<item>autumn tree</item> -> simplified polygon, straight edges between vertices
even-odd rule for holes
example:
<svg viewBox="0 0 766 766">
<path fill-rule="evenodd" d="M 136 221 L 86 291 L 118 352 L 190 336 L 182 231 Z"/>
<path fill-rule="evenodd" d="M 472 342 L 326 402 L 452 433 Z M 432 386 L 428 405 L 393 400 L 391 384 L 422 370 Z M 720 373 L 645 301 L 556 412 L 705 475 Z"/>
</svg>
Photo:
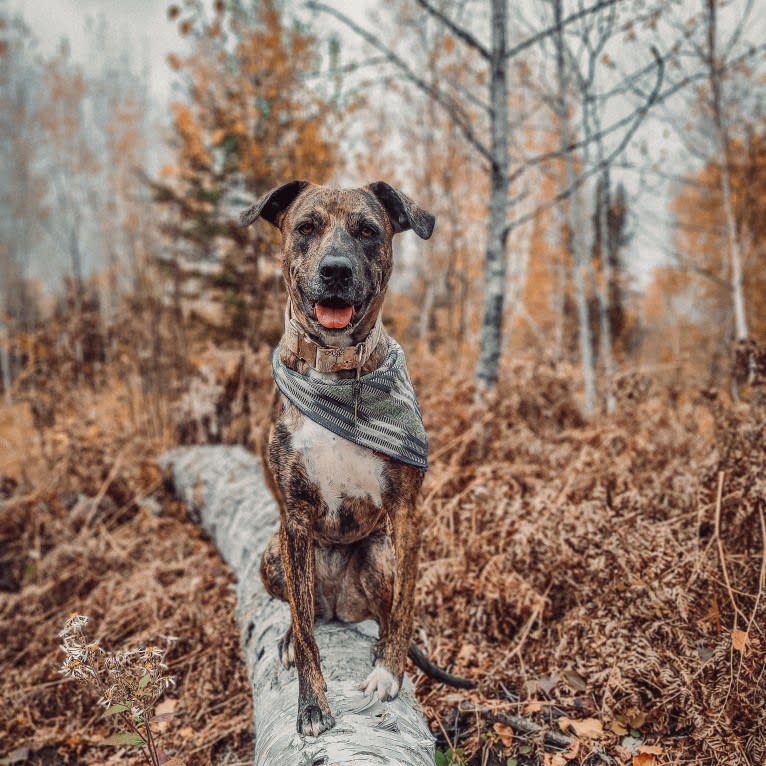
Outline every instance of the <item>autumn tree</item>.
<svg viewBox="0 0 766 766">
<path fill-rule="evenodd" d="M 562 302 L 565 311 L 573 307 L 572 324 L 577 327 L 579 363 L 582 371 L 584 413 L 593 414 L 598 403 L 608 412 L 616 404 L 612 388 L 615 369 L 611 300 L 619 296 L 615 288 L 618 277 L 612 270 L 619 267 L 613 239 L 611 258 L 599 258 L 602 242 L 609 242 L 610 212 L 613 220 L 619 202 L 613 198 L 612 167 L 620 162 L 652 106 L 658 101 L 664 77 L 665 59 L 648 40 L 637 54 L 643 63 L 628 73 L 617 68 L 612 57 L 619 54 L 621 61 L 628 61 L 625 45 L 637 41 L 634 28 L 651 28 L 658 10 L 650 5 L 639 10 L 619 4 L 605 4 L 565 25 L 565 4 L 560 0 L 538 5 L 547 21 L 553 20 L 554 33 L 540 43 L 546 52 L 536 83 L 542 102 L 547 105 L 558 136 L 558 152 L 563 172 L 559 174 L 559 191 L 554 197 L 561 205 L 567 224 L 565 243 L 569 256 L 572 286 L 571 299 Z M 639 82 L 643 92 L 628 111 L 630 86 Z"/>
<path fill-rule="evenodd" d="M 513 131 L 518 125 L 512 116 L 514 103 L 513 94 L 523 90 L 528 83 L 516 80 L 512 63 L 537 50 L 542 42 L 574 22 L 613 4 L 615 0 L 604 0 L 588 6 L 581 4 L 552 22 L 538 26 L 525 37 L 506 0 L 491 0 L 485 4 L 478 4 L 467 13 L 465 4 L 419 0 L 414 5 L 444 28 L 458 48 L 465 66 L 478 72 L 477 85 L 469 90 L 444 73 L 435 79 L 424 76 L 405 53 L 399 53 L 379 33 L 357 23 L 341 10 L 327 3 L 312 0 L 308 7 L 336 18 L 382 55 L 402 79 L 425 95 L 452 120 L 461 137 L 477 156 L 486 177 L 486 226 L 483 238 L 484 260 L 482 321 L 479 339 L 479 355 L 475 375 L 480 390 L 492 389 L 497 381 L 502 350 L 507 288 L 507 247 L 510 236 L 536 215 L 518 204 L 529 195 L 522 182 L 529 170 L 577 149 L 592 138 L 573 139 L 556 152 L 530 157 L 519 148 L 523 141 Z M 654 92 L 638 107 L 631 118 L 606 128 L 605 132 L 621 131 L 627 138 L 644 117 Z M 546 204 L 555 205 L 581 185 L 584 179 L 577 174 Z"/>
<path fill-rule="evenodd" d="M 434 353 L 473 364 L 481 317 L 482 263 L 476 256 L 477 243 L 482 239 L 487 177 L 454 121 L 430 99 L 411 99 L 406 83 L 385 73 L 385 91 L 380 92 L 381 57 L 367 58 L 361 57 L 346 66 L 353 71 L 353 87 L 369 96 L 356 105 L 354 114 L 364 116 L 358 153 L 353 158 L 357 174 L 362 179 L 384 178 L 414 197 L 418 203 L 437 217 L 439 234 L 424 244 L 414 238 L 404 238 L 397 247 L 398 262 L 387 300 L 386 323 L 398 337 L 414 345 L 421 344 Z M 469 89 L 481 86 L 476 72 L 467 66 L 450 32 L 429 16 L 418 12 L 408 0 L 395 0 L 379 11 L 381 27 L 390 21 L 399 24 L 399 45 L 408 51 L 412 66 L 434 85 L 447 75 L 456 88 Z"/>
<path fill-rule="evenodd" d="M 105 22 L 90 24 L 85 45 L 93 45 L 95 53 L 87 67 L 77 62 L 64 40 L 53 54 L 43 55 L 37 50 L 33 34 L 17 19 L 9 16 L 0 10 L 0 119 L 5 140 L 0 144 L 0 197 L 9 215 L 0 218 L 0 309 L 6 338 L 0 358 L 3 386 L 8 391 L 21 366 L 34 356 L 22 348 L 43 315 L 43 296 L 46 300 L 46 317 L 56 314 L 55 346 L 72 354 L 76 371 L 87 357 L 103 359 L 108 350 L 106 325 L 115 318 L 149 242 L 149 197 L 135 170 L 147 164 L 149 117 L 146 78 L 135 71 L 128 52 L 108 49 Z"/>
<path fill-rule="evenodd" d="M 737 336 L 736 318 L 732 310 L 731 265 L 729 261 L 727 215 L 722 188 L 720 163 L 714 159 L 678 190 L 672 206 L 676 219 L 675 250 L 673 263 L 657 271 L 647 293 L 646 311 L 651 333 L 647 346 L 656 348 L 661 360 L 667 362 L 674 357 L 695 374 L 713 385 L 720 385 L 727 368 L 728 350 Z M 751 336 L 760 343 L 766 342 L 766 314 L 763 297 L 766 286 L 766 232 L 762 212 L 766 199 L 766 136 L 762 129 L 760 134 L 750 133 L 745 142 L 737 141 L 728 149 L 729 198 L 734 226 L 743 243 L 743 299 L 749 309 L 748 317 Z"/>
<path fill-rule="evenodd" d="M 717 0 L 702 0 L 698 4 L 678 7 L 663 14 L 662 23 L 676 35 L 674 66 L 669 72 L 674 88 L 684 84 L 683 114 L 668 112 L 666 124 L 676 140 L 684 167 L 676 171 L 675 210 L 678 230 L 669 261 L 670 267 L 686 270 L 689 281 L 704 292 L 717 295 L 715 315 L 710 315 L 712 345 L 702 342 L 719 357 L 730 354 L 735 346 L 753 337 L 751 314 L 759 310 L 750 303 L 748 281 L 753 278 L 747 264 L 752 262 L 749 223 L 742 219 L 734 189 L 741 164 L 739 155 L 763 130 L 762 92 L 764 44 L 756 23 L 757 6 L 748 0 L 722 3 Z M 701 252 L 695 253 L 686 247 L 687 240 L 698 237 L 716 241 L 721 257 L 712 260 Z M 686 207 L 681 201 L 699 200 L 700 194 L 707 199 L 715 198 L 715 214 L 703 220 L 702 210 L 712 213 L 710 205 Z M 708 186 L 712 178 L 719 186 L 717 193 Z M 708 177 L 700 190 L 699 185 L 700 173 Z"/>
<path fill-rule="evenodd" d="M 270 0 L 252 4 L 216 2 L 210 17 L 200 5 L 183 11 L 173 4 L 167 13 L 178 22 L 180 32 L 191 40 L 189 56 L 170 55 L 170 63 L 180 74 L 186 98 L 172 105 L 175 163 L 164 167 L 160 178 L 152 181 L 155 195 L 166 211 L 165 231 L 170 245 L 164 264 L 179 289 L 189 289 L 190 276 L 199 283 L 195 295 L 216 294 L 224 316 L 213 321 L 238 337 L 257 337 L 270 285 L 277 290 L 276 270 L 267 257 L 273 246 L 273 234 L 259 227 L 240 229 L 237 212 L 255 197 L 291 177 L 326 182 L 337 164 L 333 124 L 339 105 L 333 87 L 325 92 L 314 75 L 322 64 L 315 40 L 307 30 L 287 17 L 280 3 Z"/>
<path fill-rule="evenodd" d="M 11 333 L 12 329 L 29 330 L 35 323 L 37 308 L 27 276 L 30 254 L 41 237 L 40 214 L 43 209 L 47 186 L 38 151 L 44 139 L 40 120 L 41 104 L 38 96 L 41 86 L 41 70 L 33 52 L 34 41 L 29 30 L 19 18 L 8 13 L 4 7 L 0 10 L 0 131 L 4 139 L 0 143 L 0 204 L 4 212 L 0 219 L 0 319 Z M 11 377 L 4 365 L 6 381 Z"/>
</svg>

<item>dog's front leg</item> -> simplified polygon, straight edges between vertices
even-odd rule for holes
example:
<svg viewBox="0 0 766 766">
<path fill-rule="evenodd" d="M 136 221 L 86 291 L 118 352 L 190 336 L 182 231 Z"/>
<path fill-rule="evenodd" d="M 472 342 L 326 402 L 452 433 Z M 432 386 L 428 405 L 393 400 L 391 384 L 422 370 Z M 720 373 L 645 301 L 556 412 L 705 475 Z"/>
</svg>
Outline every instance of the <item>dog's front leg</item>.
<svg viewBox="0 0 766 766">
<path fill-rule="evenodd" d="M 305 530 L 292 528 L 283 523 L 280 532 L 280 546 L 285 575 L 288 600 L 290 604 L 292 620 L 292 638 L 299 683 L 299 694 L 297 724 L 297 733 L 316 736 L 336 725 L 325 694 L 326 686 L 321 672 L 319 653 L 314 634 L 315 604 L 315 554 L 312 540 Z"/>
<path fill-rule="evenodd" d="M 392 537 L 396 570 L 393 579 L 393 593 L 390 616 L 388 623 L 381 621 L 381 635 L 373 650 L 373 656 L 375 667 L 361 686 L 362 690 L 371 695 L 376 691 L 380 700 L 394 699 L 401 687 L 407 653 L 412 633 L 415 588 L 420 542 L 420 525 L 419 510 L 414 502 L 401 502 L 390 514 Z"/>
</svg>

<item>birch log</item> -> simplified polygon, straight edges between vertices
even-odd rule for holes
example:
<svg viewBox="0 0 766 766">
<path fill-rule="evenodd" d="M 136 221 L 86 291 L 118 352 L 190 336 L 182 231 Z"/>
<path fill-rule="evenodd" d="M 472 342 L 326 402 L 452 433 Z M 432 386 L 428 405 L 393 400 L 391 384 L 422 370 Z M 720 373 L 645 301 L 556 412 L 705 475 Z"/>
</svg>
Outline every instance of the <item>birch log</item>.
<svg viewBox="0 0 766 766">
<path fill-rule="evenodd" d="M 317 738 L 299 736 L 296 731 L 298 683 L 295 669 L 285 670 L 278 659 L 277 642 L 288 626 L 290 618 L 288 606 L 267 596 L 259 577 L 260 554 L 277 527 L 278 510 L 264 482 L 260 460 L 241 447 L 203 446 L 176 449 L 162 455 L 160 463 L 171 471 L 176 494 L 187 502 L 237 578 L 237 618 L 252 687 L 256 736 L 254 760 L 255 766 L 378 766 L 383 764 L 434 765 L 434 740 L 414 697 L 412 680 L 405 678 L 403 689 L 396 701 L 382 703 L 376 698 L 367 698 L 356 687 L 370 672 L 371 647 L 378 631 L 373 621 L 354 625 L 327 623 L 315 628 L 330 704 L 337 726 Z"/>
</svg>

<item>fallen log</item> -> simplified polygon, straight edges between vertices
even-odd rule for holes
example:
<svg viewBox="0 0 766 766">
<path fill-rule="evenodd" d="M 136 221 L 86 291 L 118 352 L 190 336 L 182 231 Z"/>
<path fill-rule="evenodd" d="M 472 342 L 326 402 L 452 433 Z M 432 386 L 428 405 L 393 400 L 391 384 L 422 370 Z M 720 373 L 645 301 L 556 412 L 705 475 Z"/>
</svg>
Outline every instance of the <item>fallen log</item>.
<svg viewBox="0 0 766 766">
<path fill-rule="evenodd" d="M 332 622 L 317 626 L 316 631 L 331 708 L 337 722 L 335 728 L 317 738 L 299 736 L 296 731 L 298 684 L 295 669 L 285 670 L 278 659 L 277 642 L 290 622 L 288 605 L 270 598 L 263 588 L 259 577 L 260 555 L 278 524 L 278 510 L 263 480 L 261 461 L 239 446 L 204 446 L 174 449 L 162 455 L 161 464 L 170 471 L 177 495 L 188 503 L 191 512 L 213 540 L 219 552 L 237 578 L 237 620 L 252 687 L 255 725 L 255 766 L 378 766 L 382 764 L 414 766 L 434 765 L 434 740 L 413 693 L 413 683 L 406 677 L 398 699 L 386 703 L 365 696 L 356 687 L 370 672 L 371 648 L 378 632 L 374 621 L 353 625 Z"/>
</svg>

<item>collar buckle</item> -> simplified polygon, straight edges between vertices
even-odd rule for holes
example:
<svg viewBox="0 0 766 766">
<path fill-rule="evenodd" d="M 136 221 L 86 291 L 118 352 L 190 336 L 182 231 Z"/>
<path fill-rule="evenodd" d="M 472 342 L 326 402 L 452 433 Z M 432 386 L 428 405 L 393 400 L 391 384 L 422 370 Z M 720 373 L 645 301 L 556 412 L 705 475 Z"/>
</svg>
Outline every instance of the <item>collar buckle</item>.
<svg viewBox="0 0 766 766">
<path fill-rule="evenodd" d="M 303 329 L 292 316 L 291 305 L 289 299 L 285 312 L 285 331 L 280 343 L 320 373 L 334 373 L 339 371 L 356 369 L 359 380 L 361 369 L 379 343 L 383 333 L 381 315 L 379 314 L 372 330 L 364 341 L 353 346 L 343 347 L 324 347 L 309 338 Z"/>
</svg>

